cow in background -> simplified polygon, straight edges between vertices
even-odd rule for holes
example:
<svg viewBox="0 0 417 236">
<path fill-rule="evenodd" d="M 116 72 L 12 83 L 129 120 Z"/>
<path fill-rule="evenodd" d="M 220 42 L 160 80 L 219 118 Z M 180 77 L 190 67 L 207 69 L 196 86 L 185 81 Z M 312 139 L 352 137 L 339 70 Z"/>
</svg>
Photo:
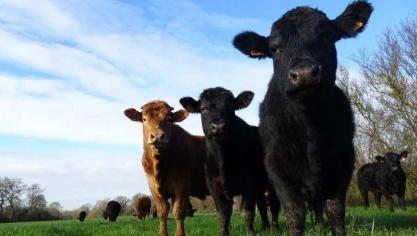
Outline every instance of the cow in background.
<svg viewBox="0 0 417 236">
<path fill-rule="evenodd" d="M 406 176 L 401 166 L 401 161 L 408 157 L 409 151 L 404 151 L 400 153 L 389 152 L 383 157 L 379 156 L 375 156 L 376 162 L 363 165 L 358 171 L 357 176 L 358 186 L 364 201 L 365 208 L 369 208 L 369 203 L 368 192 L 370 191 L 374 194 L 377 207 L 381 209 L 381 198 L 383 194 L 388 201 L 390 211 L 394 211 L 393 204 L 393 200 L 392 195 L 397 195 L 399 203 L 403 210 L 405 210 L 406 206 L 404 198 L 406 187 Z"/>
</svg>

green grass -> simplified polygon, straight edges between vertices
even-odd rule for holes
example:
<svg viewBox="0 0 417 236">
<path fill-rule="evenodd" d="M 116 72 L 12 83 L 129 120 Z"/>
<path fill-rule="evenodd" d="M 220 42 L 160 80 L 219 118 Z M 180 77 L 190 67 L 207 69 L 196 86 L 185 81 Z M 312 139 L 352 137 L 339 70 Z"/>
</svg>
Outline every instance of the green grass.
<svg viewBox="0 0 417 236">
<path fill-rule="evenodd" d="M 82 223 L 75 220 L 52 221 L 19 223 L 10 223 L 0 224 L 0 235 L 3 236 L 45 236 L 49 235 L 58 236 L 88 236 L 93 235 L 116 236 L 155 236 L 158 232 L 158 223 L 157 219 L 152 219 L 140 222 L 133 217 L 119 217 L 116 223 L 112 223 L 99 219 L 87 219 Z M 346 221 L 348 235 L 373 235 L 394 235 L 417 235 L 417 207 L 409 207 L 406 212 L 398 209 L 393 213 L 389 213 L 387 209 L 380 210 L 373 208 L 367 210 L 357 207 L 347 209 Z M 203 236 L 218 235 L 216 214 L 197 214 L 192 218 L 187 218 L 185 225 L 187 235 Z M 244 235 L 243 224 L 238 214 L 234 214 L 232 219 L 231 228 L 231 235 Z M 331 235 L 328 229 L 321 230 L 314 227 L 307 218 L 306 231 L 306 235 Z M 258 215 L 255 224 L 255 230 L 257 235 L 277 235 L 277 232 L 266 232 L 260 230 L 260 220 Z M 171 216 L 168 221 L 168 228 L 170 235 L 174 235 L 175 229 L 175 221 Z M 281 214 L 278 235 L 286 235 L 284 228 L 284 220 Z"/>
</svg>

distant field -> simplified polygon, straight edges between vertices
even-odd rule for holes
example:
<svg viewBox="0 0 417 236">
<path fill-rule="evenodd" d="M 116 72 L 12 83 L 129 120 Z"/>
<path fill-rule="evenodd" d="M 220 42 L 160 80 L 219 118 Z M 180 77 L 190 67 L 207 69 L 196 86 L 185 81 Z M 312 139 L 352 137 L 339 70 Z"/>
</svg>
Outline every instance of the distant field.
<svg viewBox="0 0 417 236">
<path fill-rule="evenodd" d="M 88 236 L 92 235 L 123 236 L 155 236 L 158 232 L 158 222 L 155 218 L 141 222 L 137 221 L 134 217 L 119 217 L 116 223 L 110 223 L 101 219 L 87 219 L 82 223 L 75 220 L 38 222 L 0 224 L 0 235 L 3 236 L 44 236 L 48 235 L 59 236 Z M 393 213 L 389 213 L 387 209 L 379 210 L 372 208 L 366 211 L 361 208 L 349 208 L 347 211 L 347 225 L 348 235 L 417 235 L 417 207 L 408 207 L 407 211 L 402 211 L 398 209 Z M 215 214 L 198 214 L 192 218 L 187 218 L 186 223 L 186 234 L 190 236 L 202 236 L 217 235 L 217 220 Z M 234 214 L 231 227 L 231 235 L 243 235 L 243 225 L 238 214 Z M 306 229 L 306 235 L 330 235 L 329 229 L 323 230 L 315 229 L 308 220 Z M 273 232 L 262 232 L 260 229 L 260 218 L 257 216 L 255 225 L 256 235 L 277 235 Z M 169 219 L 169 229 L 170 235 L 174 235 L 175 226 L 175 222 L 171 215 Z M 280 224 L 279 235 L 285 235 L 284 224 L 282 214 L 280 217 Z"/>
</svg>

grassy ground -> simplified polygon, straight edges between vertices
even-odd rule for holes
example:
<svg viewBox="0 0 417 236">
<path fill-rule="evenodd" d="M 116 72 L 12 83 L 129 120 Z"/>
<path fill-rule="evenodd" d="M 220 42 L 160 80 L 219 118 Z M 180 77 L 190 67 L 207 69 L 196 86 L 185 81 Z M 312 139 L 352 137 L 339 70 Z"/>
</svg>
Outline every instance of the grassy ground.
<svg viewBox="0 0 417 236">
<path fill-rule="evenodd" d="M 92 235 L 119 236 L 126 236 L 130 235 L 141 236 L 155 236 L 158 232 L 158 221 L 154 219 L 138 222 L 134 217 L 119 217 L 116 223 L 110 223 L 100 219 L 87 219 L 82 223 L 75 220 L 39 222 L 15 223 L 0 224 L 0 235 L 3 236 L 45 236 L 49 235 L 58 236 L 88 236 Z M 417 207 L 410 207 L 405 211 L 397 210 L 393 213 L 389 213 L 386 209 L 380 210 L 373 208 L 369 210 L 365 210 L 361 208 L 351 208 L 347 209 L 347 227 L 348 235 L 417 235 Z M 204 236 L 217 235 L 217 220 L 215 214 L 197 214 L 192 218 L 187 218 L 185 226 L 187 235 Z M 234 214 L 231 226 L 231 235 L 244 235 L 243 229 L 243 225 L 238 214 Z M 306 235 L 331 235 L 328 229 L 322 230 L 315 228 L 308 220 L 306 227 Z M 277 235 L 277 232 L 266 232 L 260 230 L 260 221 L 257 216 L 255 224 L 256 235 Z M 175 231 L 175 220 L 170 216 L 168 224 L 170 235 L 173 235 Z M 284 222 L 281 214 L 278 235 L 286 235 L 284 228 Z"/>
</svg>

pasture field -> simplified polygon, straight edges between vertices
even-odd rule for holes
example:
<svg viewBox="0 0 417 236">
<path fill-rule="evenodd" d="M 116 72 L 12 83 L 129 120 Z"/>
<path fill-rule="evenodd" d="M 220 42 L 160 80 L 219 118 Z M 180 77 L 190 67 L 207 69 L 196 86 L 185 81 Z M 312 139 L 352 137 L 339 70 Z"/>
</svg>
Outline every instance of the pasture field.
<svg viewBox="0 0 417 236">
<path fill-rule="evenodd" d="M 0 224 L 0 236 L 7 236 L 79 236 L 101 235 L 108 236 L 155 236 L 158 232 L 158 223 L 157 219 L 151 219 L 140 222 L 133 217 L 119 217 L 116 223 L 112 223 L 99 219 L 91 219 L 87 218 L 85 222 L 81 223 L 76 220 L 48 221 L 42 222 L 10 223 Z M 368 210 L 358 207 L 352 207 L 347 209 L 347 229 L 348 235 L 417 235 L 417 207 L 408 207 L 407 211 L 403 211 L 398 209 L 393 213 L 389 213 L 387 209 L 379 210 L 375 208 L 371 208 Z M 197 214 L 192 218 L 186 218 L 186 234 L 190 236 L 204 236 L 217 235 L 217 220 L 215 214 Z M 231 235 L 244 235 L 243 226 L 238 213 L 233 215 L 231 227 Z M 309 220 L 309 215 L 306 227 L 306 235 L 331 235 L 328 229 L 321 230 L 313 226 Z M 277 235 L 276 232 L 266 232 L 260 230 L 260 220 L 257 214 L 255 225 L 256 235 Z M 170 235 L 174 235 L 175 225 L 175 221 L 170 214 L 168 225 Z M 279 235 L 286 235 L 284 228 L 284 223 L 282 215 L 280 215 L 280 228 L 278 231 Z"/>
</svg>

